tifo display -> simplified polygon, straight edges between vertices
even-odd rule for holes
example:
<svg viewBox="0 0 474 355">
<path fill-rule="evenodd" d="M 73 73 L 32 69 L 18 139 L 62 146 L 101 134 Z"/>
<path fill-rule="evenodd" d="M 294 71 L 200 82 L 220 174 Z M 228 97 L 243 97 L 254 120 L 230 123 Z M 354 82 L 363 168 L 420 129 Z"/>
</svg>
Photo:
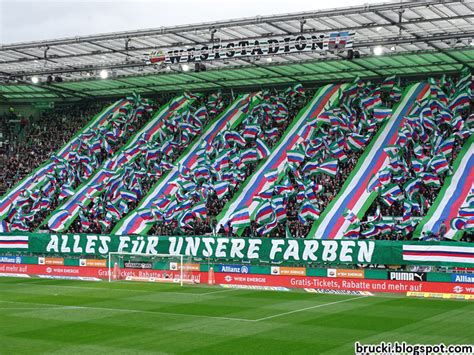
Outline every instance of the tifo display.
<svg viewBox="0 0 474 355">
<path fill-rule="evenodd" d="M 151 100 L 135 95 L 109 105 L 48 160 L 20 181 L 12 182 L 13 187 L 0 201 L 0 232 L 42 232 L 126 235 L 199 235 L 285 238 L 405 240 L 471 240 L 474 202 L 472 184 L 474 114 L 470 111 L 471 75 L 467 67 L 457 75 L 408 84 L 393 75 L 377 84 L 357 79 L 350 83 L 324 85 L 313 92 L 296 83 L 285 90 L 263 90 L 230 97 L 218 92 L 204 95 L 186 92 L 171 99 L 159 109 Z"/>
<path fill-rule="evenodd" d="M 131 9 L 112 2 L 71 2 L 57 14 L 57 2 L 37 1 L 27 8 L 8 1 L 1 6 L 5 42 L 0 45 L 0 354 L 435 354 L 474 354 L 474 73 L 474 0 L 373 1 L 354 6 L 350 0 L 345 8 L 325 9 L 322 1 L 308 2 L 302 12 L 300 2 L 269 1 L 269 6 L 209 2 L 136 1 Z M 299 12 L 268 15 L 279 9 Z M 195 24 L 182 24 L 182 18 L 194 18 Z M 46 39 L 51 28 L 56 39 Z M 99 24 L 102 34 L 93 34 Z"/>
</svg>

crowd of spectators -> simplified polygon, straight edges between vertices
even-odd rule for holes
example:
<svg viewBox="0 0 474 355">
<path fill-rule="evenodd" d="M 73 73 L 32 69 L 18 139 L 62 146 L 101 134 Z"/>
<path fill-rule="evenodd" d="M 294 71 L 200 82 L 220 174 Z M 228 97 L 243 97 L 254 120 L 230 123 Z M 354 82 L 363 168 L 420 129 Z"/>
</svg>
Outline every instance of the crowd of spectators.
<svg viewBox="0 0 474 355">
<path fill-rule="evenodd" d="M 300 176 L 304 178 L 306 186 L 322 186 L 323 190 L 317 194 L 317 202 L 312 202 L 313 207 L 321 213 L 327 206 L 337 195 L 348 177 L 352 172 L 363 150 L 357 150 L 345 149 L 344 152 L 348 159 L 339 161 L 337 171 L 334 177 L 323 174 L 312 175 L 308 178 L 303 170 L 304 165 L 314 158 L 307 155 L 297 170 Z M 305 200 L 298 201 L 296 193 L 298 186 L 295 175 L 290 169 L 287 169 L 287 174 L 295 191 L 295 193 L 289 195 L 286 203 L 286 218 L 279 221 L 276 227 L 269 233 L 264 236 L 274 238 L 294 237 L 297 238 L 305 238 L 308 234 L 313 224 L 314 219 L 302 219 L 299 215 L 302 204 Z M 348 137 L 348 132 L 344 133 L 339 130 L 333 130 L 334 127 L 328 130 L 318 127 L 313 134 L 313 139 L 320 138 L 327 141 L 327 145 L 336 141 L 340 136 Z M 347 115 L 354 114 L 354 126 L 357 127 L 359 123 L 367 118 L 361 110 L 359 100 L 348 100 L 347 101 L 351 102 L 350 108 L 345 109 Z M 370 137 L 365 145 L 369 145 L 374 134 L 381 125 L 380 121 L 371 127 L 367 126 L 359 130 L 358 134 Z M 253 220 L 250 226 L 245 229 L 243 235 L 249 237 L 261 237 L 258 224 Z M 396 101 L 390 97 L 389 92 L 380 92 L 381 103 L 386 107 L 392 107 Z M 377 91 L 373 87 L 370 91 Z M 363 91 L 359 88 L 360 93 Z"/>
<path fill-rule="evenodd" d="M 109 103 L 83 102 L 45 111 L 35 117 L 26 118 L 12 112 L 0 116 L 0 127 L 2 135 L 0 150 L 0 197 L 41 165 L 63 146 Z M 141 200 L 160 179 L 165 171 L 163 164 L 173 165 L 191 142 L 183 138 L 183 131 L 179 129 L 171 135 L 172 141 L 180 142 L 167 154 L 160 153 L 151 164 L 146 155 L 142 153 L 127 166 L 132 173 L 123 177 L 128 188 L 133 178 L 139 186 L 136 200 L 128 202 L 118 218 L 110 219 L 108 195 L 104 194 L 93 199 L 91 205 L 82 207 L 81 215 L 69 227 L 66 232 L 77 233 L 110 233 L 121 218 L 138 207 Z M 253 174 L 259 164 L 257 160 L 238 167 L 242 174 L 237 183 L 229 185 L 227 193 L 222 197 L 210 189 L 206 199 L 206 220 L 195 219 L 193 223 L 182 225 L 178 218 L 162 219 L 154 224 L 148 234 L 161 235 L 201 235 L 208 234 L 233 236 L 234 231 L 230 222 L 216 231 L 216 218 L 230 202 L 246 180 Z M 324 187 L 313 204 L 318 213 L 323 211 L 339 192 L 356 165 L 364 150 L 345 149 L 346 159 L 339 161 L 336 175 L 319 174 L 311 175 L 309 184 Z M 412 238 L 412 232 L 406 233 L 396 226 L 402 223 L 401 218 L 406 213 L 403 199 L 388 205 L 384 203 L 383 197 L 378 195 L 361 222 L 361 232 L 367 229 L 370 221 L 390 216 L 396 223 L 391 232 L 375 235 L 376 239 L 408 240 Z M 286 218 L 264 236 L 278 238 L 290 237 L 303 238 L 308 235 L 314 220 L 303 220 L 299 214 L 302 203 L 295 193 L 286 195 Z M 312 97 L 313 92 L 307 89 L 304 94 L 285 98 L 288 115 L 286 119 L 278 121 L 272 120 L 264 122 L 263 117 L 255 122 L 265 130 L 277 128 L 277 135 L 272 137 L 260 136 L 270 150 L 279 140 L 295 117 Z M 445 157 L 450 166 L 449 171 L 439 174 L 440 186 L 421 185 L 418 192 L 420 205 L 411 211 L 410 218 L 416 219 L 424 216 L 433 203 L 446 179 L 452 173 L 452 165 L 466 140 L 466 136 L 456 136 L 453 150 Z M 110 142 L 111 151 L 102 149 L 97 155 L 95 169 L 112 156 L 150 119 L 152 113 L 146 112 L 118 139 Z M 375 119 L 362 110 L 360 100 L 353 100 L 350 107 L 344 107 L 346 114 L 355 116 L 354 126 L 362 127 L 357 130 L 358 135 L 367 137 L 366 147 L 384 122 L 379 121 L 368 127 L 359 124 L 364 120 Z M 49 214 L 59 206 L 61 189 L 57 188 L 49 197 L 48 209 L 40 209 L 37 214 L 29 219 L 28 226 L 30 230 L 36 229 Z M 413 142 L 409 140 L 401 153 L 402 158 L 407 164 L 408 171 L 395 182 L 401 187 L 417 175 L 412 166 L 412 159 L 415 155 Z M 73 178 L 58 169 L 50 172 L 55 181 L 69 184 L 74 191 L 83 181 L 80 173 L 76 171 Z M 226 108 L 231 98 L 222 95 L 219 107 L 210 114 L 201 122 L 203 128 Z M 297 191 L 296 174 L 306 175 L 302 168 L 312 157 L 307 155 L 296 172 L 288 168 L 284 173 Z M 394 98 L 386 91 L 381 91 L 372 85 L 370 90 L 379 92 L 381 106 L 391 108 L 400 97 Z M 335 142 L 342 135 L 346 134 L 331 128 L 326 131 L 318 127 L 314 139 L 320 131 L 330 142 Z M 248 237 L 261 237 L 260 226 L 253 220 L 249 227 L 245 228 L 242 235 Z M 209 104 L 207 96 L 195 96 L 191 112 Z M 438 133 L 445 139 L 457 133 L 451 125 L 444 123 Z M 256 148 L 256 140 L 248 140 L 240 151 Z M 248 122 L 244 120 L 234 131 L 243 132 Z M 153 103 L 153 112 L 164 103 L 164 98 Z M 195 196 L 190 199 L 193 204 L 199 203 L 202 197 Z M 461 113 L 463 119 L 467 118 L 472 110 L 468 109 Z M 472 240 L 473 234 L 466 233 L 463 240 Z M 442 238 L 443 231 L 437 231 L 437 237 Z M 275 92 L 276 97 L 285 97 L 280 93 Z M 192 139 L 203 132 L 199 131 Z M 24 210 L 25 215 L 32 211 Z M 211 184 L 218 181 L 206 181 Z"/>
<path fill-rule="evenodd" d="M 208 96 L 192 96 L 192 102 L 183 113 L 179 110 L 171 110 L 166 119 L 170 126 L 175 131 L 167 136 L 165 140 L 169 142 L 173 142 L 173 149 L 164 153 L 160 151 L 157 157 L 149 160 L 145 151 L 140 154 L 127 165 L 127 171 L 133 172 L 125 176 L 126 175 L 122 175 L 123 185 L 130 187 L 133 179 L 137 196 L 136 200 L 127 202 L 125 209 L 119 209 L 119 213 L 123 216 L 137 207 L 141 200 L 161 177 L 175 162 L 181 155 L 191 142 L 184 138 L 184 131 L 177 121 L 186 121 L 185 117 L 192 115 L 200 108 L 206 108 L 207 115 L 202 115 L 200 123 L 203 127 L 213 119 L 219 115 L 228 104 L 230 98 L 219 94 L 217 101 L 213 100 L 211 106 Z M 83 232 L 110 233 L 114 228 L 120 218 L 110 218 L 110 213 L 108 216 L 107 200 L 110 196 L 106 194 L 102 194 L 94 199 L 88 207 L 82 206 L 81 218 L 76 220 L 72 223 L 67 231 L 76 233 Z M 155 145 L 158 148 L 162 148 L 162 142 L 158 140 L 154 142 L 147 142 Z M 197 136 L 202 132 L 198 128 L 192 135 Z"/>
<path fill-rule="evenodd" d="M 74 134 L 80 129 L 108 103 L 84 102 L 85 103 L 64 106 L 51 110 L 44 111 L 35 118 L 31 116 L 27 118 L 13 112 L 0 116 L 1 130 L 4 138 L 0 152 L 0 196 L 41 165 L 56 151 L 69 141 Z"/>
<path fill-rule="evenodd" d="M 148 121 L 154 108 L 150 100 L 146 110 L 138 106 L 134 109 L 135 102 L 131 99 L 125 102 L 130 104 L 120 106 L 126 106 L 133 120 L 121 119 L 123 113 L 115 112 L 109 113 L 106 119 L 103 123 L 108 122 L 106 126 L 101 126 L 100 133 L 98 129 L 88 129 L 80 134 L 80 143 L 75 148 L 71 148 L 65 160 L 54 153 L 71 140 L 72 136 L 80 132 L 91 120 L 94 116 L 110 105 L 109 102 L 91 104 L 85 103 L 68 106 L 42 113 L 38 119 L 29 121 L 14 133 L 11 127 L 6 129 L 8 139 L 7 143 L 11 141 L 1 159 L 5 159 L 9 162 L 1 167 L 7 169 L 1 172 L 11 178 L 3 180 L 6 184 L 5 189 L 9 188 L 46 161 L 50 158 L 53 163 L 44 176 L 49 182 L 40 187 L 24 191 L 15 205 L 11 207 L 6 220 L 9 224 L 7 228 L 13 230 L 35 230 L 52 211 L 87 178 L 109 157 L 119 150 L 124 143 L 139 129 Z M 103 142 L 93 152 L 90 145 L 85 144 L 86 137 Z M 82 164 L 87 161 L 87 170 Z"/>
<path fill-rule="evenodd" d="M 206 221 L 196 221 L 188 226 L 183 228 L 176 219 L 169 221 L 161 221 L 154 224 L 149 234 L 164 235 L 174 235 L 178 234 L 199 235 L 209 234 L 222 235 L 232 235 L 233 229 L 226 226 L 222 226 L 216 231 L 216 218 L 239 190 L 242 182 L 252 175 L 257 167 L 258 162 L 251 162 L 244 165 L 238 169 L 244 174 L 240 179 L 241 181 L 233 185 L 231 184 L 227 193 L 224 197 L 219 198 L 217 194 L 211 190 L 207 196 L 206 207 L 207 212 Z M 262 128 L 263 131 L 277 128 L 277 135 L 269 136 L 262 135 L 262 139 L 270 149 L 276 144 L 299 111 L 312 99 L 313 94 L 313 90 L 305 90 L 304 94 L 294 92 L 292 96 L 286 96 L 284 103 L 288 110 L 288 116 L 283 120 L 266 120 L 263 106 L 259 105 L 249 114 L 252 121 Z M 282 100 L 284 96 L 283 93 L 278 93 L 262 92 L 263 103 L 273 101 L 278 97 L 278 100 Z M 253 148 L 257 145 L 255 140 L 251 139 L 247 141 L 245 146 L 241 147 L 241 151 Z M 238 132 L 243 132 L 248 124 L 249 120 L 245 120 L 234 129 Z M 198 202 L 197 198 L 194 202 Z"/>
</svg>

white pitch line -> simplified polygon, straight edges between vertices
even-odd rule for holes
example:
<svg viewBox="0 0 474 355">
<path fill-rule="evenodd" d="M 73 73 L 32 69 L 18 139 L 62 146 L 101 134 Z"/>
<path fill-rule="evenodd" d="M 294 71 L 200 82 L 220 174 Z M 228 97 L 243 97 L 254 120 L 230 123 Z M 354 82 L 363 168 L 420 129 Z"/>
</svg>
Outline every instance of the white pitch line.
<svg viewBox="0 0 474 355">
<path fill-rule="evenodd" d="M 257 319 L 254 321 L 258 322 L 282 316 L 296 313 L 312 309 L 320 308 L 346 302 L 353 300 L 358 299 L 369 297 L 370 296 L 359 296 L 355 297 L 339 301 L 331 302 L 308 307 L 295 310 L 281 313 L 274 315 Z"/>
<path fill-rule="evenodd" d="M 42 310 L 59 309 L 63 309 L 68 307 L 0 307 L 0 310 Z"/>
<path fill-rule="evenodd" d="M 208 292 L 200 294 L 203 295 L 208 295 L 227 292 L 238 290 L 239 289 L 220 289 L 222 290 Z"/>
<path fill-rule="evenodd" d="M 113 308 L 98 307 L 80 306 L 69 306 L 54 304 L 46 304 L 25 302 L 13 301 L 6 301 L 0 300 L 0 302 L 6 303 L 23 304 L 35 305 L 54 306 L 58 307 L 46 308 L 49 310 L 53 310 L 57 309 L 62 310 L 84 310 L 105 311 L 146 314 L 163 315 L 180 316 L 211 319 L 220 320 L 242 321 L 245 322 L 256 322 L 256 320 L 240 318 L 226 317 L 212 316 L 200 315 L 188 314 L 165 312 L 153 311 L 139 310 L 129 309 L 121 308 L 123 309 Z"/>
</svg>

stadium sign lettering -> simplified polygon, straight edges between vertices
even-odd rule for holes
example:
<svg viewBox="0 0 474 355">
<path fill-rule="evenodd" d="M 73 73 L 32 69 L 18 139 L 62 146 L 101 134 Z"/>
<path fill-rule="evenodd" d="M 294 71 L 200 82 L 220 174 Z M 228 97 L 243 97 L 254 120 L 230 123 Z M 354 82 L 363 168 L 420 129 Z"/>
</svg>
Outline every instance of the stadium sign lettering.
<svg viewBox="0 0 474 355">
<path fill-rule="evenodd" d="M 301 264 L 314 262 L 332 264 L 371 264 L 394 265 L 437 265 L 471 267 L 474 263 L 474 258 L 466 258 L 465 254 L 474 256 L 471 243 L 455 242 L 440 242 L 365 240 L 344 240 L 253 238 L 234 238 L 203 236 L 161 236 L 69 234 L 25 233 L 3 233 L 1 237 L 11 237 L 18 243 L 0 245 L 4 253 L 22 252 L 44 256 L 51 254 L 71 255 L 107 257 L 110 252 L 120 252 L 150 254 L 163 254 L 182 255 L 205 259 L 233 260 L 240 264 L 246 261 L 259 260 L 263 262 L 295 262 Z M 451 254 L 448 260 L 446 256 L 428 255 L 413 259 L 411 250 L 415 244 L 429 250 L 435 246 L 437 250 Z M 386 276 L 398 281 L 417 280 L 426 276 L 411 274 L 394 274 Z M 469 279 L 464 276 L 457 279 Z M 453 275 L 453 281 L 458 282 Z"/>
<path fill-rule="evenodd" d="M 284 261 L 309 261 L 355 263 L 371 263 L 375 248 L 375 241 L 341 241 L 319 240 L 227 238 L 201 237 L 116 236 L 96 235 L 64 235 L 51 234 L 45 250 L 46 253 L 106 255 L 110 252 L 128 252 L 132 253 L 186 255 L 195 257 L 251 260 Z"/>
<path fill-rule="evenodd" d="M 468 275 L 470 274 L 452 274 L 452 281 L 458 283 L 474 283 L 474 274 Z"/>
<path fill-rule="evenodd" d="M 402 281 L 426 281 L 427 279 L 426 273 L 414 272 L 389 272 L 388 277 L 389 280 Z"/>
<path fill-rule="evenodd" d="M 160 50 L 155 50 L 148 55 L 147 64 L 154 64 L 159 63 L 172 64 L 224 60 L 241 57 L 252 57 L 314 51 L 330 51 L 343 50 L 352 48 L 354 33 L 345 31 L 346 32 L 335 32 L 310 35 L 300 34 L 296 36 L 276 37 L 261 38 L 252 40 L 241 40 L 229 42 L 220 42 L 193 47 L 169 50 L 166 54 Z"/>
</svg>

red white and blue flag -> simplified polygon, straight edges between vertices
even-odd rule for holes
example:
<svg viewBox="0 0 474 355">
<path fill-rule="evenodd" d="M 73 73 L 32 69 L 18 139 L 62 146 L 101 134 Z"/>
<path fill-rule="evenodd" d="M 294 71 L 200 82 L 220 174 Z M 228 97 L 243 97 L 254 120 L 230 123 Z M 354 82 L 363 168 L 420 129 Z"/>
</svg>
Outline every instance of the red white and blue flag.
<svg viewBox="0 0 474 355">
<path fill-rule="evenodd" d="M 247 207 L 243 207 L 243 208 L 233 213 L 230 219 L 232 226 L 237 229 L 246 227 L 250 225 L 250 218 L 249 214 L 248 209 Z"/>
<path fill-rule="evenodd" d="M 0 249 L 28 249 L 29 236 L 0 236 Z"/>
<path fill-rule="evenodd" d="M 259 159 L 262 159 L 266 157 L 270 154 L 270 150 L 264 141 L 259 138 L 257 138 L 256 141 L 256 145 L 257 153 L 259 157 Z"/>
<path fill-rule="evenodd" d="M 453 246 L 443 245 L 403 245 L 403 260 L 407 261 L 434 262 L 448 262 L 453 263 L 474 264 L 474 247 Z"/>
<path fill-rule="evenodd" d="M 339 160 L 335 159 L 333 160 L 329 160 L 320 164 L 317 168 L 317 171 L 323 173 L 324 173 L 332 177 L 334 177 L 337 175 L 338 161 Z"/>
</svg>

